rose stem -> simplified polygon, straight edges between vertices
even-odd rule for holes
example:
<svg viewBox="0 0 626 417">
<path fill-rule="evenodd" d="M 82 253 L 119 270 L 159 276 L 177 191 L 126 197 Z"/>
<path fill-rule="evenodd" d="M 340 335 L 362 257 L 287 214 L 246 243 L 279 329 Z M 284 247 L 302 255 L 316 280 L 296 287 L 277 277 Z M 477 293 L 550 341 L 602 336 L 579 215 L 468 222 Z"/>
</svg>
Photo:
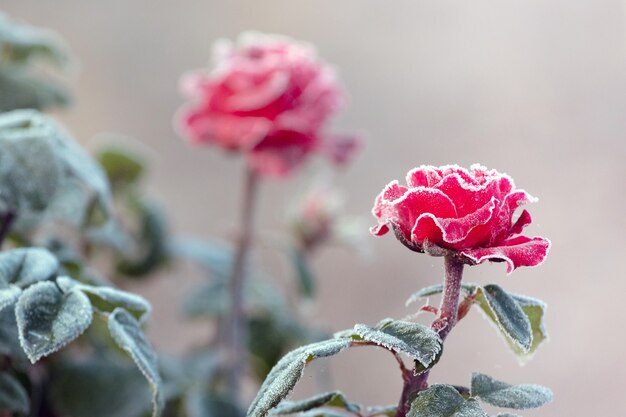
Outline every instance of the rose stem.
<svg viewBox="0 0 626 417">
<path fill-rule="evenodd" d="M 228 387 L 233 400 L 238 402 L 246 355 L 245 350 L 247 339 L 247 326 L 244 311 L 244 297 L 246 261 L 252 240 L 256 197 L 259 181 L 259 177 L 252 169 L 248 168 L 246 174 L 243 197 L 241 217 L 241 228 L 239 232 L 229 285 L 230 307 L 228 314 L 225 318 L 226 344 L 226 354 L 228 370 Z"/>
<path fill-rule="evenodd" d="M 0 227 L 0 246 L 1 246 L 9 232 L 11 227 L 14 222 L 16 218 L 15 212 L 9 211 L 4 216 L 2 224 Z"/>
<path fill-rule="evenodd" d="M 438 316 L 433 322 L 431 328 L 437 332 L 443 342 L 457 322 L 459 298 L 460 298 L 461 284 L 464 262 L 454 255 L 448 255 L 444 257 L 444 269 L 445 273 L 444 284 L 444 288 Z M 418 392 L 424 389 L 428 386 L 427 381 L 430 371 L 426 371 L 415 376 L 411 371 L 408 375 L 404 375 L 404 385 L 403 390 L 396 415 L 396 417 L 405 417 L 410 408 L 410 399 Z"/>
</svg>

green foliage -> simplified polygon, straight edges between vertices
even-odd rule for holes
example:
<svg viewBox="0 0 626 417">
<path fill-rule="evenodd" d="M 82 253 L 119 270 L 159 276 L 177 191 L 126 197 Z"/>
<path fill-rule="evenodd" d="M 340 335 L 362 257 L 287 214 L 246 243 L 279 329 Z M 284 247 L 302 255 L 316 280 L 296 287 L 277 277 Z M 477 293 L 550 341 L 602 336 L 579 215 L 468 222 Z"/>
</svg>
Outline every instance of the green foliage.
<svg viewBox="0 0 626 417">
<path fill-rule="evenodd" d="M 0 371 L 0 410 L 7 410 L 14 413 L 28 414 L 30 406 L 28 394 L 19 381 L 12 375 L 8 372 Z"/>
<path fill-rule="evenodd" d="M 350 346 L 352 341 L 348 339 L 331 339 L 301 347 L 285 355 L 274 367 L 268 375 L 250 406 L 247 413 L 247 417 L 263 417 L 292 391 L 294 387 L 303 374 L 305 365 L 313 359 L 330 356 L 337 354 Z"/>
<path fill-rule="evenodd" d="M 0 92 L 0 112 L 23 108 L 33 108 L 40 109 L 58 105 L 66 105 L 70 100 L 69 94 L 66 89 L 57 83 L 37 74 L 32 68 L 34 61 L 50 63 L 57 67 L 66 67 L 70 60 L 66 48 L 58 37 L 49 32 L 12 21 L 4 14 L 0 12 Z"/>
<path fill-rule="evenodd" d="M 158 370 L 156 354 L 153 352 L 143 334 L 138 321 L 132 315 L 122 308 L 116 308 L 109 316 L 108 321 L 108 325 L 111 335 L 120 348 L 127 352 L 149 383 L 152 393 L 153 417 L 159 416 L 163 407 L 163 401 L 161 383 L 161 379 Z"/>
<path fill-rule="evenodd" d="M 244 415 L 244 411 L 238 405 L 227 399 L 213 394 L 205 389 L 193 389 L 185 396 L 184 406 L 185 412 L 187 417 L 239 417 Z"/>
<path fill-rule="evenodd" d="M 339 391 L 333 391 L 331 392 L 326 392 L 304 400 L 292 402 L 293 401 L 284 401 L 272 410 L 272 414 L 280 415 L 283 414 L 290 414 L 305 411 L 324 406 L 329 406 L 342 408 L 350 412 L 358 413 L 360 410 L 360 406 L 356 404 L 349 402 L 345 396 Z"/>
<path fill-rule="evenodd" d="M 529 384 L 511 385 L 494 379 L 486 375 L 478 373 L 473 373 L 471 381 L 471 395 L 479 398 L 483 401 L 495 406 L 506 408 L 521 409 L 536 408 L 544 405 L 552 400 L 553 394 L 548 388 L 539 385 Z"/>
<path fill-rule="evenodd" d="M 7 299 L 3 296 L 10 293 L 17 293 L 16 298 L 21 293 L 21 289 L 36 282 L 46 280 L 54 277 L 59 269 L 59 263 L 56 257 L 46 249 L 40 248 L 20 248 L 0 253 L 0 309 L 1 309 L 13 303 L 2 302 Z"/>
<path fill-rule="evenodd" d="M 393 352 L 400 353 L 404 353 L 414 360 L 420 363 L 423 367 L 428 368 L 435 364 L 442 351 L 442 342 L 438 335 L 432 329 L 417 323 L 399 320 L 385 319 L 373 327 L 361 324 L 357 324 L 354 328 L 354 333 L 357 337 L 351 336 L 357 340 L 362 340 L 375 343 Z M 350 336 L 349 331 L 338 334 L 343 337 Z"/>
<path fill-rule="evenodd" d="M 143 376 L 133 364 L 108 354 L 101 353 L 80 361 L 63 361 L 55 364 L 52 369 L 50 395 L 53 408 L 60 415 L 65 415 L 75 417 L 138 417 L 146 415 L 151 408 L 151 394 Z"/>
<path fill-rule="evenodd" d="M 391 417 L 395 417 L 397 410 L 397 405 L 388 405 L 386 406 L 373 406 L 367 407 L 366 411 L 366 415 L 370 417 L 380 416 Z"/>
<path fill-rule="evenodd" d="M 112 313 L 116 308 L 121 307 L 125 310 L 133 315 L 137 320 L 142 321 L 149 315 L 151 308 L 149 303 L 143 298 L 134 294 L 119 290 L 112 287 L 86 285 L 66 277 L 59 277 L 57 280 L 58 285 L 65 290 L 77 290 L 87 295 L 92 306 L 97 311 L 103 313 Z"/>
<path fill-rule="evenodd" d="M 485 313 L 498 327 L 506 337 L 524 352 L 528 352 L 533 343 L 533 336 L 530 321 L 518 303 L 500 287 L 492 284 L 477 289 L 476 296 L 476 302 Z"/>
<path fill-rule="evenodd" d="M 425 390 L 420 392 L 411 404 L 411 407 L 407 417 L 488 417 L 486 413 L 481 409 L 478 403 L 475 399 L 465 399 L 452 385 L 433 385 Z"/>
<path fill-rule="evenodd" d="M 144 173 L 144 163 L 139 155 L 131 154 L 129 151 L 115 148 L 110 148 L 100 151 L 97 157 L 100 164 L 105 171 L 110 184 L 113 190 L 122 189 L 137 183 Z"/>
<path fill-rule="evenodd" d="M 93 312 L 89 300 L 83 293 L 73 290 L 64 293 L 54 282 L 45 281 L 34 284 L 24 291 L 16 305 L 15 312 L 21 345 L 31 362 L 35 363 L 41 358 L 55 352 L 75 339 L 87 329 L 91 323 Z"/>
<path fill-rule="evenodd" d="M 111 206 L 110 193 L 107 180 L 101 168 L 59 127 L 50 119 L 35 111 L 27 110 L 17 110 L 0 115 L 0 169 L 0 208 L 4 212 L 19 213 L 17 229 L 31 228 L 44 220 L 41 216 L 33 218 L 36 213 L 45 210 L 47 215 L 54 219 L 62 220 L 76 226 L 85 226 L 101 224 L 109 217 Z"/>
<path fill-rule="evenodd" d="M 545 303 L 541 301 L 531 297 L 514 294 L 511 294 L 511 296 L 521 308 L 531 324 L 532 336 L 532 343 L 527 351 L 520 349 L 518 345 L 507 339 L 510 347 L 516 354 L 521 363 L 524 363 L 529 360 L 541 344 L 548 338 L 548 334 L 544 324 L 544 317 L 547 307 Z"/>
<path fill-rule="evenodd" d="M 418 300 L 442 293 L 444 288 L 443 284 L 437 284 L 427 287 L 423 288 L 412 294 L 406 302 L 407 306 Z M 462 283 L 461 287 L 465 292 L 470 294 L 474 292 L 478 286 L 477 284 L 466 283 Z"/>
</svg>

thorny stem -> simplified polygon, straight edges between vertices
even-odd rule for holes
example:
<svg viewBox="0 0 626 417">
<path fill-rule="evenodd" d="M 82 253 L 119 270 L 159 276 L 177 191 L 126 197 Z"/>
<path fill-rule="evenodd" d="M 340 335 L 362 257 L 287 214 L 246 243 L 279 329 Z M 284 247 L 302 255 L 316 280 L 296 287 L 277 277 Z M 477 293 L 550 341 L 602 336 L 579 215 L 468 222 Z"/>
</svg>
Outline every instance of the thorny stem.
<svg viewBox="0 0 626 417">
<path fill-rule="evenodd" d="M 244 308 L 245 266 L 252 240 L 254 223 L 254 215 L 259 176 L 249 167 L 246 174 L 243 197 L 240 229 L 234 258 L 232 272 L 229 283 L 230 305 L 229 313 L 225 318 L 225 351 L 228 376 L 228 386 L 230 394 L 235 401 L 239 400 L 239 396 L 244 368 L 245 348 L 247 341 L 247 329 Z"/>
<path fill-rule="evenodd" d="M 16 219 L 16 214 L 12 211 L 8 211 L 4 216 L 2 220 L 2 224 L 0 226 L 0 246 L 1 246 L 8 234 L 12 225 Z"/>
<path fill-rule="evenodd" d="M 443 342 L 458 320 L 458 308 L 461 289 L 461 284 L 464 261 L 452 254 L 444 256 L 444 267 L 445 273 L 443 293 L 438 315 L 431 325 L 432 329 L 437 332 Z M 404 385 L 402 394 L 398 406 L 396 417 L 405 417 L 410 409 L 410 401 L 418 392 L 427 388 L 428 382 L 429 370 L 419 374 L 410 373 L 409 375 L 404 374 Z"/>
</svg>

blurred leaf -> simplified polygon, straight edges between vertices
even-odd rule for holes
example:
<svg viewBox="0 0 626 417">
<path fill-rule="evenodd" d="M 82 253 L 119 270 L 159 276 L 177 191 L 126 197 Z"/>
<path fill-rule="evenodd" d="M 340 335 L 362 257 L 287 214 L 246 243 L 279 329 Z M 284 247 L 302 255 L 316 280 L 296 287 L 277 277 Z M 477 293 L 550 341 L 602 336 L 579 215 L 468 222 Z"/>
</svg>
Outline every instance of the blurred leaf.
<svg viewBox="0 0 626 417">
<path fill-rule="evenodd" d="M 192 389 L 186 395 L 184 403 L 186 415 L 189 417 L 242 417 L 245 415 L 244 411 L 237 405 L 225 398 L 217 396 L 202 389 Z"/>
<path fill-rule="evenodd" d="M 10 20 L 5 14 L 0 12 L 0 53 L 3 62 L 8 62 L 14 64 L 24 64 L 36 57 L 42 58 L 58 66 L 63 66 L 67 64 L 69 60 L 69 56 L 65 46 L 60 38 L 52 32 Z"/>
<path fill-rule="evenodd" d="M 92 309 L 88 298 L 83 294 L 77 291 L 71 291 L 64 293 L 52 282 L 47 281 L 34 284 L 24 291 L 16 305 L 15 311 L 21 345 L 31 362 L 35 363 L 41 358 L 55 352 L 75 339 L 88 328 L 92 320 Z"/>
<path fill-rule="evenodd" d="M 475 301 L 489 318 L 494 322 L 506 337 L 525 353 L 528 353 L 531 348 L 533 340 L 533 334 L 531 324 L 527 316 L 514 298 L 497 285 L 491 284 L 477 289 Z"/>
<path fill-rule="evenodd" d="M 141 373 L 130 363 L 124 362 L 109 355 L 100 354 L 79 362 L 67 362 L 55 363 L 51 372 L 50 385 L 50 397 L 53 408 L 57 414 L 74 417 L 138 417 L 146 415 L 151 408 L 151 393 Z"/>
<path fill-rule="evenodd" d="M 171 244 L 169 249 L 172 256 L 191 260 L 209 271 L 217 280 L 225 281 L 230 277 L 233 259 L 233 250 L 227 243 L 217 240 L 177 239 L 176 239 Z"/>
<path fill-rule="evenodd" d="M 296 401 L 283 401 L 271 411 L 271 414 L 279 415 L 284 414 L 291 414 L 308 410 L 324 406 L 331 406 L 345 409 L 347 411 L 357 413 L 360 411 L 360 406 L 356 404 L 349 402 L 343 394 L 339 391 L 334 391 L 330 392 L 326 392 L 304 400 Z"/>
<path fill-rule="evenodd" d="M 15 198 L 3 204 L 10 204 L 12 208 L 19 207 L 18 224 L 23 217 L 29 219 L 21 209 L 46 210 L 47 215 L 55 219 L 60 219 L 76 226 L 89 226 L 102 223 L 108 218 L 111 208 L 110 192 L 106 176 L 97 163 L 54 122 L 37 111 L 29 110 L 17 110 L 0 115 L 0 146 L 4 150 L 0 155 L 0 191 Z M 10 152 L 5 152 L 6 149 L 14 149 Z M 21 201 L 29 202 L 28 206 Z"/>
<path fill-rule="evenodd" d="M 207 283 L 196 287 L 191 290 L 184 299 L 183 304 L 183 310 L 186 316 L 191 318 L 206 317 L 218 317 L 223 315 L 228 311 L 230 303 L 227 286 L 221 282 L 215 283 Z"/>
<path fill-rule="evenodd" d="M 296 274 L 299 290 L 301 295 L 307 298 L 312 298 L 315 294 L 315 282 L 313 273 L 310 267 L 308 259 L 301 249 L 292 249 L 292 260 Z"/>
<path fill-rule="evenodd" d="M 270 313 L 265 313 L 250 317 L 248 323 L 249 328 L 248 349 L 253 358 L 253 368 L 257 376 L 260 380 L 264 379 L 275 364 L 279 361 L 282 356 L 297 345 L 306 341 L 306 332 L 298 323 L 286 317 Z"/>
<path fill-rule="evenodd" d="M 83 292 L 89 299 L 92 305 L 97 311 L 104 312 L 113 312 L 117 307 L 121 307 L 133 315 L 137 320 L 142 321 L 150 314 L 151 307 L 147 300 L 137 295 L 111 287 L 103 286 L 93 286 L 80 283 L 67 277 L 59 277 L 57 281 L 60 287 L 64 290 L 69 290 L 71 289 Z"/>
<path fill-rule="evenodd" d="M 150 347 L 140 327 L 139 323 L 132 315 L 122 308 L 117 308 L 109 315 L 108 324 L 111 335 L 120 348 L 124 350 L 133 360 L 150 385 L 152 393 L 153 417 L 159 416 L 163 408 L 163 400 L 160 376 L 158 372 L 157 358 L 155 353 Z"/>
<path fill-rule="evenodd" d="M 136 183 L 144 173 L 144 163 L 139 156 L 126 150 L 114 148 L 108 148 L 98 153 L 98 160 L 106 173 L 111 186 L 115 189 Z"/>
<path fill-rule="evenodd" d="M 386 319 L 382 321 L 375 327 L 359 324 L 354 327 L 354 333 L 358 335 L 362 340 L 372 342 L 393 352 L 401 352 L 407 355 L 427 368 L 434 364 L 442 351 L 442 342 L 436 332 L 426 326 L 416 323 L 399 320 Z M 348 336 L 346 332 L 343 337 Z"/>
<path fill-rule="evenodd" d="M 0 282 L 7 284 L 15 284 L 20 287 L 25 287 L 38 281 L 46 280 L 54 277 L 59 267 L 59 263 L 56 257 L 49 251 L 43 248 L 19 248 L 0 253 Z"/>
<path fill-rule="evenodd" d="M 333 339 L 315 343 L 301 347 L 285 355 L 274 367 L 270 372 L 258 392 L 256 397 L 251 404 L 247 413 L 247 417 L 264 417 L 270 410 L 276 406 L 291 392 L 303 373 L 305 365 L 313 359 L 335 355 L 350 346 L 352 342 L 348 339 Z"/>
<path fill-rule="evenodd" d="M 168 259 L 168 252 L 167 239 L 168 239 L 166 218 L 160 206 L 155 204 L 141 201 L 137 203 L 136 211 L 139 216 L 141 224 L 141 228 L 136 239 L 139 247 L 139 253 L 133 256 L 124 256 L 117 266 L 117 271 L 122 274 L 132 277 L 141 277 L 149 274 L 162 265 Z"/>
<path fill-rule="evenodd" d="M 499 407 L 517 409 L 527 409 L 540 407 L 551 401 L 553 396 L 552 391 L 545 387 L 533 384 L 527 384 L 513 385 L 498 381 L 486 375 L 478 373 L 473 373 L 471 383 L 471 392 L 472 396 L 477 397 L 489 404 Z"/>
<path fill-rule="evenodd" d="M 15 317 L 15 313 L 13 309 L 7 309 L 0 312 L 0 355 L 5 355 L 11 357 L 13 367 L 20 370 L 23 370 L 31 366 L 20 344 L 17 326 Z"/>
<path fill-rule="evenodd" d="M 30 406 L 28 394 L 19 381 L 12 375 L 6 372 L 0 370 L 0 410 L 7 410 L 11 412 L 17 412 L 22 414 L 26 414 L 29 412 Z"/>
<path fill-rule="evenodd" d="M 465 400 L 458 392 L 455 388 L 449 385 L 440 385 L 436 384 L 419 393 L 412 403 L 409 411 L 406 417 L 489 417 L 480 407 L 477 401 L 474 399 Z"/>
<path fill-rule="evenodd" d="M 20 68 L 9 68 L 0 66 L 0 90 L 2 93 L 0 96 L 0 112 L 5 112 L 18 109 L 35 109 L 42 110 L 58 106 L 67 106 L 72 100 L 71 96 L 67 88 L 63 85 L 52 80 L 37 76 L 24 71 Z"/>
</svg>

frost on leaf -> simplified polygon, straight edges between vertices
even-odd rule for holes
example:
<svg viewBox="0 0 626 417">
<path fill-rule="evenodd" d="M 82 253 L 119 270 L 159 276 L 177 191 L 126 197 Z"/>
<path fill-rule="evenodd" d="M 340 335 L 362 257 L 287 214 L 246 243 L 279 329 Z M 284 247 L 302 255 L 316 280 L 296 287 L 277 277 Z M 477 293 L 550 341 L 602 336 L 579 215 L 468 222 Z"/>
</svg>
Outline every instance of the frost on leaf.
<svg viewBox="0 0 626 417">
<path fill-rule="evenodd" d="M 305 365 L 313 359 L 335 355 L 350 346 L 352 341 L 348 339 L 332 339 L 315 343 L 301 347 L 285 355 L 272 369 L 261 386 L 256 397 L 251 404 L 247 413 L 247 417 L 264 417 L 271 409 L 275 407 L 292 391 L 296 384 L 303 374 Z"/>
<path fill-rule="evenodd" d="M 130 356 L 149 383 L 152 393 L 153 412 L 151 416 L 156 417 L 160 415 L 163 407 L 163 397 L 160 376 L 158 372 L 157 357 L 153 350 L 150 347 L 140 327 L 139 323 L 132 315 L 122 308 L 117 308 L 109 315 L 108 324 L 109 331 L 118 346 L 122 349 Z"/>
<path fill-rule="evenodd" d="M 476 290 L 476 302 L 487 316 L 494 322 L 506 337 L 509 342 L 513 344 L 524 353 L 528 353 L 533 345 L 533 331 L 528 317 L 514 298 L 497 285 L 490 284 Z"/>
<path fill-rule="evenodd" d="M 513 385 L 498 381 L 486 375 L 478 373 L 473 373 L 471 383 L 471 395 L 479 398 L 486 403 L 503 408 L 522 409 L 536 408 L 544 405 L 552 400 L 553 395 L 551 390 L 545 387 L 534 384 L 527 384 Z"/>
<path fill-rule="evenodd" d="M 443 284 L 438 284 L 423 288 L 412 294 L 407 300 L 405 304 L 407 306 L 421 299 L 442 293 L 443 291 Z M 469 283 L 462 283 L 461 286 L 468 294 L 474 293 L 478 285 Z"/>
<path fill-rule="evenodd" d="M 36 111 L 30 110 L 16 110 L 0 115 L 0 147 L 4 150 L 0 155 L 0 208 L 19 212 L 17 225 L 24 223 L 38 211 L 46 210 L 47 214 L 77 226 L 93 225 L 101 223 L 108 218 L 111 206 L 109 185 L 105 174 L 98 164 L 67 134 L 52 120 Z"/>
<path fill-rule="evenodd" d="M 435 363 L 442 349 L 442 342 L 436 332 L 426 326 L 416 323 L 406 321 L 386 319 L 382 321 L 375 327 L 359 324 L 355 325 L 354 332 L 364 340 L 374 343 L 394 352 L 402 352 L 418 362 L 426 368 Z"/>
<path fill-rule="evenodd" d="M 68 277 L 60 277 L 56 280 L 60 287 L 66 290 L 72 289 L 83 292 L 89 299 L 94 309 L 101 312 L 113 312 L 117 307 L 121 307 L 133 315 L 137 320 L 142 321 L 148 316 L 151 310 L 151 306 L 143 297 L 111 287 L 103 286 L 95 286 L 83 284 Z"/>
<path fill-rule="evenodd" d="M 290 414 L 305 411 L 324 406 L 329 406 L 341 408 L 351 412 L 360 412 L 360 407 L 356 404 L 349 402 L 345 396 L 339 391 L 333 391 L 331 392 L 326 392 L 304 400 L 296 401 L 284 401 L 271 411 L 271 414 L 281 415 L 282 414 Z"/>
<path fill-rule="evenodd" d="M 25 287 L 38 281 L 47 280 L 55 275 L 59 267 L 59 263 L 56 257 L 46 249 L 42 248 L 20 248 L 0 253 L 0 284 L 14 284 L 20 287 Z"/>
<path fill-rule="evenodd" d="M 489 417 L 480 407 L 478 403 L 475 399 L 464 399 L 454 387 L 449 385 L 433 385 L 425 390 L 420 392 L 412 403 L 409 411 L 406 417 Z"/>
<path fill-rule="evenodd" d="M 75 339 L 88 328 L 92 320 L 92 308 L 88 298 L 83 294 L 76 291 L 62 292 L 54 283 L 47 281 L 36 283 L 25 290 L 17 302 L 15 311 L 20 341 L 21 345 L 31 362 L 35 363 L 41 358 L 55 352 Z"/>
</svg>

